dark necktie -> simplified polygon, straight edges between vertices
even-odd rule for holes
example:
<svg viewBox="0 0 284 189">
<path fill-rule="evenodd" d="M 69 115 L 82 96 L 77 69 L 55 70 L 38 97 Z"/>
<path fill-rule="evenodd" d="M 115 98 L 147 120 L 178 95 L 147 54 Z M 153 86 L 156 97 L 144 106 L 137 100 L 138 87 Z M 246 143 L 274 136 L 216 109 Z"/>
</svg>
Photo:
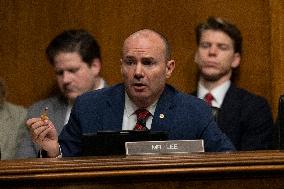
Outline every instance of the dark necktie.
<svg viewBox="0 0 284 189">
<path fill-rule="evenodd" d="M 149 129 L 146 126 L 146 122 L 148 118 L 151 114 L 148 110 L 144 109 L 139 109 L 135 111 L 135 113 L 137 116 L 137 122 L 133 130 L 140 131 L 145 131 Z"/>
<path fill-rule="evenodd" d="M 204 98 L 205 102 L 210 106 L 212 106 L 212 101 L 214 98 L 212 94 L 211 93 L 207 93 Z"/>
</svg>

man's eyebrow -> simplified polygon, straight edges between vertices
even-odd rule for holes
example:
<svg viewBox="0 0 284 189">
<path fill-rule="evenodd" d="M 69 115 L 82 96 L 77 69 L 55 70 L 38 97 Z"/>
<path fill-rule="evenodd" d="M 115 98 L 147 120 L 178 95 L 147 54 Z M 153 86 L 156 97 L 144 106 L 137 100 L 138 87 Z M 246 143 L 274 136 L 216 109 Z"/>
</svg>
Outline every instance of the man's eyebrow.
<svg viewBox="0 0 284 189">
<path fill-rule="evenodd" d="M 231 44 L 225 43 L 216 43 L 219 45 L 228 45 L 229 46 Z"/>
<path fill-rule="evenodd" d="M 122 58 L 134 58 L 134 56 L 128 55 L 124 57 Z"/>
<path fill-rule="evenodd" d="M 152 57 L 143 57 L 142 60 L 150 60 L 154 61 L 155 59 Z"/>
<path fill-rule="evenodd" d="M 215 44 L 220 45 L 232 46 L 232 45 L 228 43 L 218 42 Z M 211 44 L 214 42 L 205 41 L 201 41 L 200 44 Z"/>
</svg>

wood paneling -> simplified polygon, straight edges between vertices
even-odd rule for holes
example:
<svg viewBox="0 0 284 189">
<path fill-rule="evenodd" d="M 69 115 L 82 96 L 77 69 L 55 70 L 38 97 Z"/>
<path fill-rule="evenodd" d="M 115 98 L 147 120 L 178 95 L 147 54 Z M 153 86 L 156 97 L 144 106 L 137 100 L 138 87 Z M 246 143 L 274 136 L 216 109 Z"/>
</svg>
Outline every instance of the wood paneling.
<svg viewBox="0 0 284 189">
<path fill-rule="evenodd" d="M 277 111 L 278 101 L 280 95 L 284 94 L 284 39 L 284 1 L 278 0 L 270 0 L 271 14 L 271 42 L 272 40 L 271 49 L 271 54 L 272 64 L 271 68 L 272 78 L 272 98 L 274 114 L 276 115 Z"/>
<path fill-rule="evenodd" d="M 0 76 L 5 79 L 9 91 L 8 100 L 27 106 L 38 100 L 46 97 L 55 84 L 52 68 L 45 59 L 44 50 L 50 40 L 57 34 L 65 29 L 76 28 L 84 28 L 91 32 L 98 40 L 102 48 L 103 64 L 102 76 L 112 85 L 121 81 L 119 60 L 121 55 L 121 47 L 124 39 L 130 34 L 138 29 L 149 28 L 156 30 L 164 34 L 169 40 L 172 46 L 173 56 L 177 63 L 175 72 L 169 83 L 173 85 L 178 89 L 187 93 L 195 89 L 197 70 L 193 58 L 195 47 L 194 27 L 201 21 L 205 20 L 210 15 L 223 17 L 230 20 L 238 26 L 242 32 L 244 39 L 244 52 L 240 69 L 240 74 L 236 82 L 241 87 L 267 98 L 275 113 L 279 95 L 284 86 L 283 78 L 283 23 L 283 3 L 279 0 L 193 0 L 179 0 L 175 1 L 169 0 L 123 0 L 119 1 L 113 0 L 0 0 L 0 15 L 1 22 L 0 35 Z M 282 45 L 279 51 L 275 48 Z M 272 39 L 278 40 L 274 43 Z"/>
</svg>

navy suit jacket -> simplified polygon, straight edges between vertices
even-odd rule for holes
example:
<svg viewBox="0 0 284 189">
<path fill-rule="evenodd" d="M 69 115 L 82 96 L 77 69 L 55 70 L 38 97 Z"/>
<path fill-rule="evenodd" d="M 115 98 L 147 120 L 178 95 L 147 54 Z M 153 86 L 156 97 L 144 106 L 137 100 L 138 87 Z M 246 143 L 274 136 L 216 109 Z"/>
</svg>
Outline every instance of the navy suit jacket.
<svg viewBox="0 0 284 189">
<path fill-rule="evenodd" d="M 269 106 L 266 100 L 259 96 L 253 94 L 243 89 L 237 88 L 232 83 L 226 94 L 218 114 L 217 123 L 220 128 L 231 140 L 235 146 L 237 150 L 263 150 L 272 149 L 272 142 L 273 120 L 271 111 Z M 196 95 L 198 93 L 195 92 L 192 94 Z"/>
<path fill-rule="evenodd" d="M 158 102 L 153 118 L 151 128 L 152 131 L 165 131 L 169 133 L 169 140 L 177 140 L 204 139 L 205 151 L 227 151 L 236 150 L 225 134 L 222 133 L 215 122 L 211 114 L 211 111 L 203 101 L 195 97 L 177 92 L 173 87 L 166 85 L 166 86 Z M 77 98 L 72 110 L 68 124 L 64 128 L 59 137 L 59 141 L 63 156 L 80 156 L 82 152 L 81 148 L 82 144 L 81 137 L 83 133 L 95 133 L 100 130 L 109 130 L 120 131 L 122 127 L 125 99 L 125 89 L 123 84 L 118 84 L 116 86 L 94 92 L 87 93 Z M 164 118 L 160 118 L 160 114 L 164 114 Z"/>
</svg>

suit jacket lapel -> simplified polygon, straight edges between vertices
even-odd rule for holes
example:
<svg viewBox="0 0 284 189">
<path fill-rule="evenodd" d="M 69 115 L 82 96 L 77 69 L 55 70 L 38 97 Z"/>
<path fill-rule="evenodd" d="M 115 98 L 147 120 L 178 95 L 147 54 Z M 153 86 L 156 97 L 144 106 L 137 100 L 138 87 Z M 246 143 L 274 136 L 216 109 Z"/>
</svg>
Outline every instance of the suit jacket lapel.
<svg viewBox="0 0 284 189">
<path fill-rule="evenodd" d="M 238 110 L 240 109 L 240 105 L 238 95 L 237 95 L 238 93 L 235 86 L 232 83 L 226 94 L 222 104 L 221 109 L 220 115 L 218 121 L 219 126 L 224 130 L 226 131 L 227 130 L 230 128 L 232 129 L 234 124 L 233 123 L 234 117 L 238 117 L 240 116 L 235 114 L 238 114 Z"/>
<path fill-rule="evenodd" d="M 124 111 L 125 101 L 125 91 L 124 86 L 123 84 L 119 84 L 118 86 L 113 89 L 112 93 L 110 93 L 108 98 L 107 99 L 107 104 L 108 108 L 107 109 L 103 111 L 107 115 L 103 115 L 104 119 L 104 122 L 109 124 L 102 124 L 108 127 L 103 129 L 106 130 L 121 130 L 122 128 L 123 115 Z"/>
<path fill-rule="evenodd" d="M 167 84 L 159 100 L 155 111 L 154 116 L 152 121 L 151 130 L 156 131 L 169 131 L 170 129 L 169 118 L 173 118 L 172 117 L 171 115 L 174 110 L 175 105 L 174 101 L 175 89 L 168 85 Z"/>
<path fill-rule="evenodd" d="M 239 101 L 238 95 L 238 92 L 236 88 L 232 83 L 225 95 L 223 102 L 221 106 L 217 122 L 219 127 L 224 131 L 227 131 L 233 128 L 234 123 L 231 121 L 233 121 L 235 116 L 239 116 L 235 114 L 237 114 L 239 109 L 239 103 L 235 103 Z M 195 91 L 191 93 L 191 94 L 197 97 L 197 91 Z"/>
</svg>

